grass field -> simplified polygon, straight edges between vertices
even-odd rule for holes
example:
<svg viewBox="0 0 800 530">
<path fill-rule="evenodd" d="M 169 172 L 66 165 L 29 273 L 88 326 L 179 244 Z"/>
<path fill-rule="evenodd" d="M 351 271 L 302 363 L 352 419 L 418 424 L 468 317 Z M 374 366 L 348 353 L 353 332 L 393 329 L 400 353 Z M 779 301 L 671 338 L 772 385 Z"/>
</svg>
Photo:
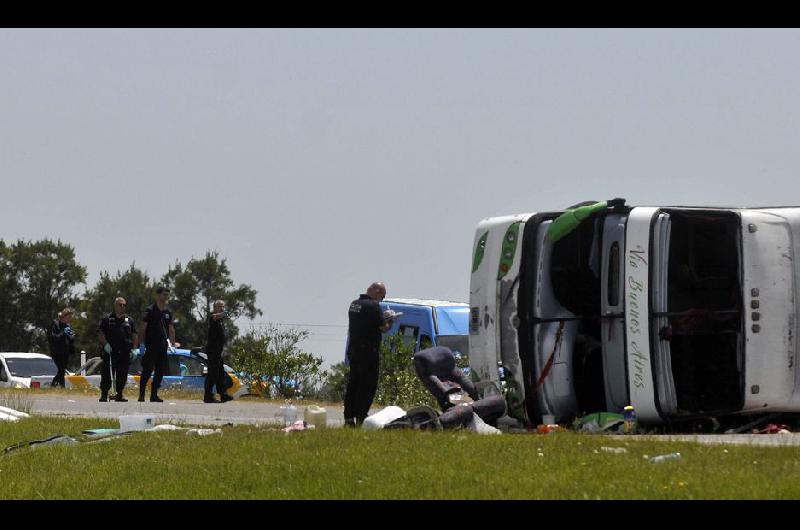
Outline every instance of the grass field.
<svg viewBox="0 0 800 530">
<path fill-rule="evenodd" d="M 800 499 L 800 452 L 797 448 L 775 447 L 711 446 L 678 442 L 654 442 L 575 434 L 479 436 L 468 432 L 358 431 L 343 429 L 295 432 L 288 435 L 276 429 L 240 426 L 223 428 L 224 433 L 202 437 L 181 432 L 135 433 L 115 440 L 83 445 L 27 448 L 0 455 L 0 499 L 630 499 Z M 0 423 L 0 447 L 57 434 L 67 434 L 77 438 L 84 428 L 109 427 L 108 420 L 34 417 L 14 423 Z M 643 456 L 680 451 L 683 459 L 652 465 Z M 603 452 L 601 446 L 626 448 L 623 454 Z"/>
</svg>

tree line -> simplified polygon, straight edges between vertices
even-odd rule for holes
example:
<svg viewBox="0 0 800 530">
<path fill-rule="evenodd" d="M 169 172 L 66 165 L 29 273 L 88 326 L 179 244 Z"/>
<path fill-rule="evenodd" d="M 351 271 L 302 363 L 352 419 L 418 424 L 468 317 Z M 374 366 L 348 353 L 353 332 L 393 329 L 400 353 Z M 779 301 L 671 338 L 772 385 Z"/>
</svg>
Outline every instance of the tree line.
<svg viewBox="0 0 800 530">
<path fill-rule="evenodd" d="M 113 310 L 113 300 L 120 295 L 127 300 L 127 313 L 138 321 L 147 306 L 155 301 L 155 288 L 161 284 L 171 289 L 169 305 L 175 318 L 176 340 L 184 346 L 203 346 L 206 339 L 208 317 L 215 299 L 224 299 L 234 318 L 224 321 L 231 341 L 240 333 L 234 321 L 241 316 L 252 320 L 263 313 L 256 305 L 257 291 L 249 285 L 234 283 L 226 260 L 215 251 L 207 251 L 202 258 L 191 258 L 184 263 L 177 259 L 161 277 L 151 277 L 133 262 L 126 270 L 112 272 L 102 271 L 96 285 L 87 286 L 87 269 L 77 259 L 74 247 L 59 240 L 17 241 L 10 244 L 0 238 L 0 351 L 39 352 L 48 353 L 47 329 L 63 307 L 72 307 L 77 310 L 72 325 L 76 332 L 76 350 L 86 350 L 88 358 L 100 354 L 96 330 L 100 319 Z"/>
<path fill-rule="evenodd" d="M 77 312 L 71 324 L 76 333 L 76 349 L 86 351 L 88 358 L 101 355 L 96 332 L 100 319 L 112 311 L 114 299 L 121 295 L 127 302 L 126 312 L 139 322 L 146 307 L 154 302 L 156 286 L 163 285 L 171 289 L 169 306 L 175 318 L 176 340 L 184 347 L 204 346 L 207 338 L 207 320 L 215 300 L 224 299 L 233 318 L 225 320 L 230 356 L 225 359 L 252 388 L 265 396 L 289 398 L 301 397 L 331 401 L 342 401 L 348 368 L 342 363 L 333 366 L 330 371 L 322 369 L 322 358 L 304 351 L 300 344 L 309 337 L 309 331 L 269 326 L 265 329 L 252 329 L 240 336 L 235 320 L 244 317 L 251 320 L 264 313 L 256 306 L 257 291 L 248 284 L 235 284 L 225 258 L 215 251 L 207 251 L 202 258 L 191 258 L 184 263 L 177 259 L 161 277 L 151 277 L 133 262 L 127 269 L 114 272 L 102 271 L 93 287 L 87 285 L 87 269 L 77 259 L 74 247 L 59 240 L 18 241 L 11 243 L 0 239 L 0 351 L 50 353 L 46 333 L 59 311 L 72 306 Z M 389 404 L 396 403 L 415 404 L 434 402 L 415 375 L 411 359 L 413 348 L 396 335 L 386 339 L 380 347 L 380 377 L 376 403 Z M 79 358 L 70 359 L 69 369 L 77 369 Z"/>
</svg>

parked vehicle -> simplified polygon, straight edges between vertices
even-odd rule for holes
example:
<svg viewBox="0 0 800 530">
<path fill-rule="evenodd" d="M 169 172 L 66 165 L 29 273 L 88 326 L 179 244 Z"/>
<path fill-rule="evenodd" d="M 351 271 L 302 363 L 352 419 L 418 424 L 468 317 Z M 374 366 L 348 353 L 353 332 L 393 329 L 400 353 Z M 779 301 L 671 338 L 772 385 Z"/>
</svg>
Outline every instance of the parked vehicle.
<svg viewBox="0 0 800 530">
<path fill-rule="evenodd" d="M 469 305 L 465 303 L 435 300 L 411 299 L 386 299 L 380 304 L 383 310 L 390 309 L 397 313 L 402 313 L 384 336 L 399 334 L 409 343 L 414 343 L 414 351 L 433 346 L 445 346 L 462 355 L 468 356 L 469 352 L 468 330 L 469 320 Z"/>
<path fill-rule="evenodd" d="M 207 356 L 198 347 L 190 350 L 177 348 L 168 352 L 168 372 L 163 378 L 161 388 L 182 388 L 200 390 L 204 389 L 205 376 L 207 372 Z M 90 359 L 78 370 L 79 374 L 67 376 L 67 386 L 88 388 L 93 387 L 99 388 L 101 360 L 98 356 Z M 128 380 L 127 385 L 129 389 L 138 387 L 142 368 L 141 363 L 142 353 L 139 353 L 136 359 L 130 363 Z M 245 389 L 231 367 L 224 365 L 224 369 L 231 377 L 234 384 L 227 392 L 234 397 L 239 397 L 247 393 Z"/>
<path fill-rule="evenodd" d="M 25 388 L 48 386 L 57 373 L 58 369 L 52 358 L 46 355 L 38 353 L 2 352 L 0 356 L 0 387 Z"/>
<path fill-rule="evenodd" d="M 761 412 L 800 413 L 800 373 L 796 365 L 800 268 L 795 249 L 800 248 L 800 207 L 730 208 L 708 207 L 630 207 L 619 199 L 600 203 L 582 203 L 567 210 L 488 218 L 480 222 L 475 233 L 470 292 L 470 363 L 478 379 L 499 382 L 505 378 L 509 407 L 515 416 L 538 424 L 545 413 L 565 422 L 580 414 L 603 411 L 621 412 L 626 405 L 633 405 L 640 422 L 654 424 L 706 418 L 728 418 Z"/>
</svg>

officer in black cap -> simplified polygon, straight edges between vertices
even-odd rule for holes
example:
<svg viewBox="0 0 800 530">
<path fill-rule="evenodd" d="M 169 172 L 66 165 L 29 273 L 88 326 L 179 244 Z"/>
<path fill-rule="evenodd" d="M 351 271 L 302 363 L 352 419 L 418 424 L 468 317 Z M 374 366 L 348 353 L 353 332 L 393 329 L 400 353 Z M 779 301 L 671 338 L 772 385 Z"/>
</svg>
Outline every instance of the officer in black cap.
<svg viewBox="0 0 800 530">
<path fill-rule="evenodd" d="M 204 403 L 217 403 L 231 401 L 232 397 L 226 393 L 225 384 L 225 374 L 222 354 L 226 339 L 224 321 L 229 315 L 225 308 L 225 302 L 221 300 L 215 300 L 212 312 L 208 319 L 209 328 L 205 353 L 208 360 L 208 368 L 204 388 Z M 220 396 L 220 401 L 216 400 L 212 391 L 215 387 Z"/>
<path fill-rule="evenodd" d="M 59 312 L 57 319 L 52 322 L 48 334 L 48 340 L 52 357 L 57 367 L 57 373 L 51 383 L 52 387 L 65 386 L 65 373 L 69 357 L 75 353 L 74 343 L 75 337 L 75 333 L 70 324 L 75 312 L 73 308 L 68 307 Z"/>
<path fill-rule="evenodd" d="M 349 374 L 345 393 L 344 410 L 345 426 L 354 426 L 362 424 L 367 415 L 377 389 L 379 362 L 379 348 L 383 333 L 392 326 L 393 321 L 385 318 L 379 303 L 386 297 L 386 286 L 380 282 L 375 282 L 356 300 L 351 303 L 348 312 L 349 322 L 347 356 L 349 360 Z"/>
<path fill-rule="evenodd" d="M 108 402 L 108 392 L 112 385 L 113 376 L 117 394 L 112 399 L 120 403 L 129 401 L 122 396 L 127 380 L 129 364 L 132 358 L 135 358 L 138 341 L 134 319 L 126 314 L 126 300 L 119 296 L 114 303 L 114 310 L 100 321 L 98 328 L 98 337 L 102 350 L 101 357 L 103 361 L 101 369 L 101 395 L 100 402 Z"/>
<path fill-rule="evenodd" d="M 138 401 L 144 402 L 146 387 L 152 373 L 154 372 L 150 398 L 150 402 L 164 402 L 157 394 L 164 375 L 168 372 L 168 359 L 167 352 L 170 344 L 176 345 L 175 340 L 175 331 L 173 323 L 173 315 L 166 305 L 169 297 L 170 291 L 167 287 L 161 286 L 156 289 L 157 296 L 156 302 L 147 307 L 142 318 L 141 327 L 141 334 L 144 338 L 146 350 L 142 358 L 142 371 L 140 379 L 139 397 Z"/>
</svg>

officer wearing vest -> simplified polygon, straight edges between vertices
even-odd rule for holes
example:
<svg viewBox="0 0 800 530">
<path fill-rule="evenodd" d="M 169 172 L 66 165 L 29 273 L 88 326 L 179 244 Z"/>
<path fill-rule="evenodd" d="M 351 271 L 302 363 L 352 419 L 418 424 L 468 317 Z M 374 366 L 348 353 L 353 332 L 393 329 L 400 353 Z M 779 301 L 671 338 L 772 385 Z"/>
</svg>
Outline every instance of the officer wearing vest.
<svg viewBox="0 0 800 530">
<path fill-rule="evenodd" d="M 380 282 L 375 282 L 358 299 L 351 302 L 348 313 L 349 321 L 347 355 L 349 362 L 349 374 L 345 393 L 344 410 L 345 426 L 354 426 L 362 424 L 367 415 L 377 389 L 379 362 L 379 348 L 383 333 L 392 326 L 394 321 L 385 319 L 379 303 L 386 297 L 386 286 Z"/>
<path fill-rule="evenodd" d="M 168 371 L 168 359 L 167 352 L 171 344 L 177 346 L 175 339 L 175 332 L 172 313 L 166 306 L 170 291 L 167 287 L 161 286 L 156 289 L 157 297 L 156 302 L 146 308 L 141 324 L 141 334 L 144 338 L 145 344 L 145 352 L 142 358 L 142 371 L 140 379 L 139 397 L 138 401 L 143 402 L 145 398 L 146 386 L 154 370 L 150 399 L 151 402 L 163 402 L 158 393 L 163 377 Z"/>
<path fill-rule="evenodd" d="M 118 402 L 125 402 L 129 401 L 122 396 L 127 380 L 130 361 L 136 357 L 136 348 L 138 348 L 138 339 L 134 319 L 125 313 L 126 303 L 125 298 L 117 297 L 114 303 L 114 310 L 100 321 L 98 328 L 98 337 L 102 350 L 101 357 L 103 361 L 101 368 L 101 380 L 100 384 L 101 394 L 100 402 L 107 402 L 113 378 L 116 392 L 112 399 Z"/>
<path fill-rule="evenodd" d="M 75 312 L 74 309 L 67 307 L 60 312 L 57 319 L 52 322 L 48 334 L 48 340 L 52 357 L 57 367 L 57 373 L 51 383 L 52 387 L 65 386 L 65 373 L 69 357 L 75 353 L 74 343 L 75 339 L 75 333 L 70 324 Z"/>
</svg>

